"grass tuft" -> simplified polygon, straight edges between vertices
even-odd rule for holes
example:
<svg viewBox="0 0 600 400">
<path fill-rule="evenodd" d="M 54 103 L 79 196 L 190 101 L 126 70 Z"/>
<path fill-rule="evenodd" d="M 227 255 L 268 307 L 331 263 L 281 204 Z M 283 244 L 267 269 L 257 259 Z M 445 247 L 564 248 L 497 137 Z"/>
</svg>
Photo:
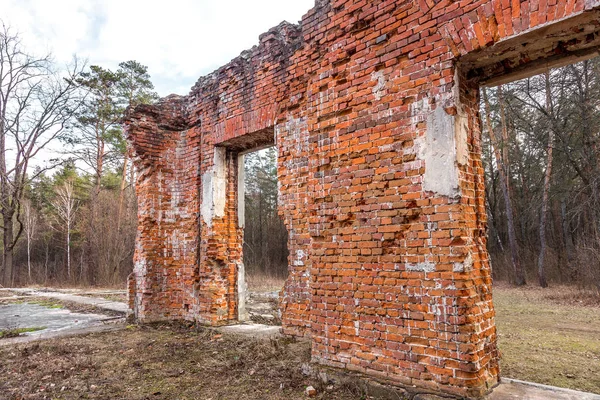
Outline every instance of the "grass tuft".
<svg viewBox="0 0 600 400">
<path fill-rule="evenodd" d="M 18 328 L 8 329 L 0 331 L 0 339 L 4 339 L 9 338 L 18 337 L 25 333 L 34 332 L 46 329 L 46 327 L 30 327 L 26 328 Z"/>
</svg>

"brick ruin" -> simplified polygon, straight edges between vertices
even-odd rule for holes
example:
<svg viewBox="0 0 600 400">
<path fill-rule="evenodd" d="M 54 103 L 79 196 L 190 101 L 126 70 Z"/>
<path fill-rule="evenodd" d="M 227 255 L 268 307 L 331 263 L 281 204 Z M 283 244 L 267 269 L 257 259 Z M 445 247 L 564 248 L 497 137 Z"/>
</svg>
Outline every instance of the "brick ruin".
<svg viewBox="0 0 600 400">
<path fill-rule="evenodd" d="M 230 324 L 244 319 L 243 226 L 243 178 L 243 152 L 276 144 L 278 148 L 279 210 L 289 233 L 289 277 L 280 298 L 284 334 L 310 337 L 313 362 L 359 372 L 386 382 L 474 398 L 489 392 L 499 379 L 490 267 L 486 247 L 486 220 L 479 112 L 479 87 L 495 85 L 596 55 L 600 44 L 600 0 L 319 0 L 298 25 L 283 23 L 260 36 L 260 44 L 199 81 L 187 96 L 170 96 L 151 106 L 138 106 L 124 121 L 136 162 L 139 222 L 134 271 L 129 283 L 130 306 L 139 321 L 183 319 L 210 325 Z"/>
</svg>

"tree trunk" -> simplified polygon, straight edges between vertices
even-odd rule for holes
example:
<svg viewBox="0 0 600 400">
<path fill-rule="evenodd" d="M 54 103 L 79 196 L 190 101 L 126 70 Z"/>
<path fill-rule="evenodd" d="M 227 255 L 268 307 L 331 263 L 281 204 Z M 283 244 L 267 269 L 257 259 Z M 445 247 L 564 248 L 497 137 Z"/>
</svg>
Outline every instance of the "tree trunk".
<svg viewBox="0 0 600 400">
<path fill-rule="evenodd" d="M 570 227 L 567 216 L 566 202 L 564 198 L 561 201 L 561 219 L 563 236 L 563 242 L 567 256 L 568 269 L 569 273 L 569 277 L 572 281 L 576 279 L 576 272 L 574 260 L 575 260 L 574 253 L 574 245 L 572 233 Z"/>
<path fill-rule="evenodd" d="M 83 281 L 84 262 L 84 248 L 82 248 L 80 254 L 80 261 L 79 270 L 80 268 L 79 275 L 79 279 L 80 285 Z"/>
<path fill-rule="evenodd" d="M 101 180 L 103 172 L 104 154 L 104 148 L 105 146 L 104 139 L 100 138 L 98 140 L 98 150 L 96 162 L 96 179 L 95 192 L 97 196 L 100 192 L 101 186 Z"/>
<path fill-rule="evenodd" d="M 538 277 L 539 285 L 543 288 L 547 288 L 548 286 L 547 280 L 545 274 L 544 261 L 547 243 L 546 242 L 546 226 L 547 218 L 548 198 L 551 179 L 552 167 L 552 148 L 553 136 L 551 133 L 548 142 L 548 157 L 543 190 L 542 205 L 540 221 L 540 251 L 538 259 Z"/>
<path fill-rule="evenodd" d="M 121 220 L 123 217 L 123 207 L 124 199 L 126 184 L 126 180 L 128 169 L 128 154 L 126 150 L 124 157 L 124 161 L 120 188 L 119 201 L 118 211 L 117 226 L 117 231 L 120 232 L 121 228 Z"/>
<path fill-rule="evenodd" d="M 67 269 L 68 279 L 71 280 L 71 267 L 70 246 L 70 227 L 71 223 L 70 218 L 67 222 L 67 233 L 66 237 L 67 259 Z"/>
<path fill-rule="evenodd" d="M 2 115 L 0 115 L 0 208 L 4 214 L 8 198 L 7 194 L 8 190 L 6 179 L 6 140 L 5 136 L 6 134 L 5 129 L 6 107 L 2 107 L 0 103 L 0 111 Z M 12 266 L 10 271 L 7 270 L 6 260 L 4 250 L 3 252 L 2 268 L 0 275 L 0 283 L 10 286 L 6 277 L 12 275 Z M 3 248 L 6 249 L 6 232 L 3 230 Z M 3 218 L 3 223 L 6 224 L 5 218 Z"/>
<path fill-rule="evenodd" d="M 4 286 L 13 286 L 14 277 L 13 270 L 13 248 L 12 244 L 14 239 L 13 230 L 13 224 L 12 213 L 10 209 L 4 210 L 3 221 L 5 228 L 3 232 L 3 255 L 4 277 Z"/>
<path fill-rule="evenodd" d="M 501 239 L 499 235 L 497 227 L 496 227 L 494 215 L 492 210 L 488 199 L 486 197 L 486 206 L 489 216 L 488 220 L 489 224 L 489 232 L 494 232 L 494 235 L 499 246 L 501 252 L 504 253 L 505 250 Z"/>
<path fill-rule="evenodd" d="M 258 220 L 259 232 L 259 243 L 258 241 L 260 251 L 260 255 L 261 271 L 263 273 L 267 273 L 267 270 L 265 266 L 265 260 L 263 248 L 263 221 L 262 194 L 262 190 L 259 190 L 259 199 L 258 203 L 259 207 L 259 216 Z"/>
<path fill-rule="evenodd" d="M 544 262 L 546 247 L 546 231 L 547 213 L 549 192 L 551 180 L 553 163 L 554 129 L 554 121 L 551 121 L 548 135 L 547 154 L 547 166 L 545 174 L 542 201 L 540 224 L 540 251 L 538 259 L 538 277 L 539 285 L 543 288 L 547 288 L 548 285 L 545 273 Z M 546 105 L 548 116 L 552 119 L 554 118 L 551 95 L 550 79 L 549 72 L 546 72 Z"/>
<path fill-rule="evenodd" d="M 47 285 L 48 281 L 48 274 L 49 254 L 49 242 L 45 242 L 45 258 L 44 263 L 45 275 L 45 279 L 44 284 Z"/>
<path fill-rule="evenodd" d="M 516 237 L 513 209 L 510 192 L 510 184 L 508 177 L 505 163 L 500 150 L 500 145 L 496 139 L 491 120 L 490 111 L 490 107 L 486 89 L 483 89 L 483 96 L 485 105 L 487 130 L 488 130 L 492 143 L 500 177 L 501 188 L 505 202 L 507 216 L 509 243 L 513 268 L 515 276 L 515 285 L 522 286 L 526 284 L 526 279 L 520 261 L 518 243 Z M 501 120 L 503 132 L 507 129 L 505 114 L 501 103 L 500 107 L 501 111 Z M 499 99 L 502 103 L 501 87 L 499 87 Z M 503 133 L 503 137 L 507 135 Z"/>
<path fill-rule="evenodd" d="M 32 280 L 31 271 L 31 238 L 28 230 L 27 237 L 27 255 L 28 273 L 28 277 L 30 284 Z"/>
</svg>

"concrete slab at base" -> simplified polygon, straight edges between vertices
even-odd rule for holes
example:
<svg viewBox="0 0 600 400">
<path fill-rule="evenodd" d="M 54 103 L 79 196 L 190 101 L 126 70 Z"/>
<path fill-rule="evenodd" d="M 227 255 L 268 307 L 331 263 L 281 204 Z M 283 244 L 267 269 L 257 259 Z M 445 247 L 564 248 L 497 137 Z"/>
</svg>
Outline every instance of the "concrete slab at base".
<svg viewBox="0 0 600 400">
<path fill-rule="evenodd" d="M 486 397 L 486 400 L 576 400 L 600 400 L 600 395 L 545 385 L 513 379 L 503 378 L 501 383 L 490 395 Z"/>
<path fill-rule="evenodd" d="M 219 330 L 225 333 L 241 334 L 255 338 L 262 338 L 276 336 L 281 336 L 281 326 L 274 326 L 259 324 L 253 324 L 250 323 L 246 324 L 242 324 L 220 327 Z"/>
<path fill-rule="evenodd" d="M 326 385 L 345 385 L 349 384 L 361 390 L 371 398 L 379 400 L 466 400 L 466 398 L 448 393 L 442 393 L 417 387 L 409 384 L 402 384 L 398 382 L 374 379 L 363 374 L 346 370 L 313 363 L 307 363 L 302 366 L 303 373 L 312 379 L 317 380 Z M 501 383 L 488 395 L 480 400 L 600 400 L 600 395 L 513 379 L 503 378 Z"/>
</svg>

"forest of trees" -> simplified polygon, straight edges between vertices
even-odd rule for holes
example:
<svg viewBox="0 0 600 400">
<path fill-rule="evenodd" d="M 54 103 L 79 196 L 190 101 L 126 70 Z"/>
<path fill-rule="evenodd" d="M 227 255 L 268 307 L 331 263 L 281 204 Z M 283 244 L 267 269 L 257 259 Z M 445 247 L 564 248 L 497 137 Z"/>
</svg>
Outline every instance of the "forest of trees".
<svg viewBox="0 0 600 400">
<path fill-rule="evenodd" d="M 244 263 L 249 274 L 279 278 L 287 278 L 288 266 L 287 230 L 278 214 L 277 205 L 278 186 L 277 181 L 276 149 L 273 147 L 245 155 L 245 171 L 246 175 L 245 186 L 245 213 L 244 246 Z"/>
<path fill-rule="evenodd" d="M 544 288 L 551 282 L 570 283 L 600 289 L 600 60 L 597 58 L 554 70 L 548 73 L 491 89 L 482 89 L 482 120 L 484 147 L 483 151 L 489 223 L 488 246 L 492 259 L 494 277 L 522 285 L 531 280 Z"/>
<path fill-rule="evenodd" d="M 136 204 L 132 185 L 134 174 L 120 123 L 126 108 L 157 99 L 146 67 L 135 61 L 122 62 L 116 71 L 93 65 L 88 68 L 75 59 L 69 67 L 60 70 L 49 54 L 39 57 L 27 52 L 18 36 L 9 28 L 3 25 L 0 29 L 0 212 L 2 236 L 2 267 L 0 271 L 0 285 L 9 286 L 32 283 L 75 284 L 122 284 L 131 271 L 136 225 Z M 50 155 L 55 148 L 60 148 L 57 156 Z"/>
<path fill-rule="evenodd" d="M 136 230 L 136 202 L 133 184 L 135 176 L 120 123 L 126 108 L 157 100 L 147 68 L 135 61 L 122 62 L 115 71 L 98 66 L 83 66 L 75 60 L 70 68 L 59 70 L 50 56 L 36 57 L 27 53 L 17 36 L 5 27 L 0 32 L 0 224 L 2 234 L 0 284 L 6 286 L 33 284 L 66 285 L 123 285 L 131 270 Z M 600 59 L 594 59 L 552 71 L 546 74 L 494 88 L 481 88 L 482 139 L 488 214 L 488 244 L 495 278 L 521 285 L 534 282 L 542 286 L 561 282 L 600 289 Z M 244 251 L 248 273 L 284 277 L 287 273 L 287 233 L 277 212 L 277 187 L 276 150 L 272 148 L 246 155 L 246 221 Z M 62 148 L 59 156 L 50 158 L 50 148 Z"/>
</svg>

